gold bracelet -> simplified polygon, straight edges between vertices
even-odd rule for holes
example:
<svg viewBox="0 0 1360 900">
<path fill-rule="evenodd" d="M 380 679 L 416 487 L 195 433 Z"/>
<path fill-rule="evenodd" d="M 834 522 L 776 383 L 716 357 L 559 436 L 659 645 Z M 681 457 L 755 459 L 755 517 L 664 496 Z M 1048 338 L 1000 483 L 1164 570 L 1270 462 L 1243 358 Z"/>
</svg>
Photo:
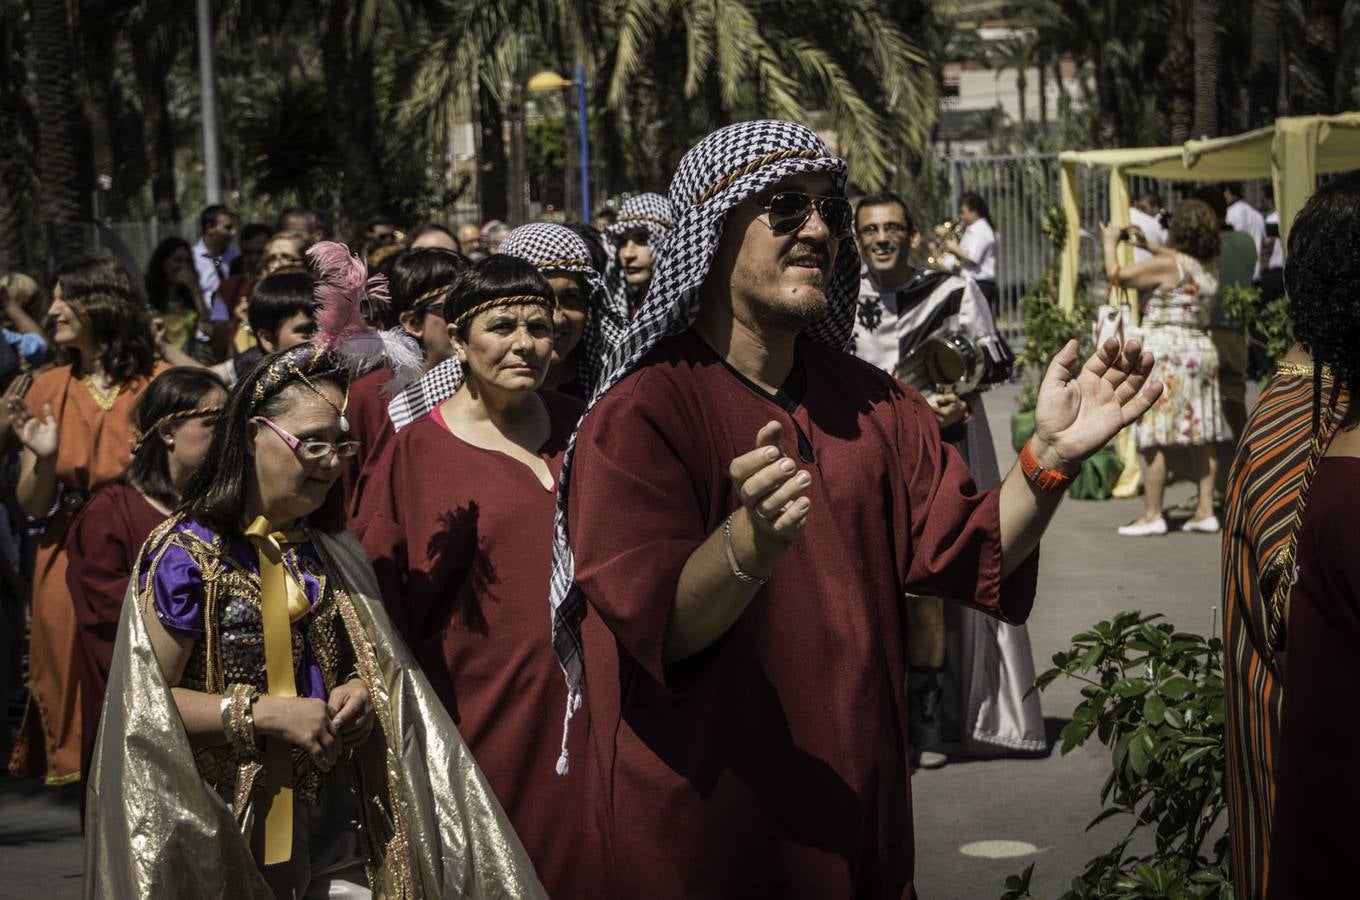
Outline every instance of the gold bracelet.
<svg viewBox="0 0 1360 900">
<path fill-rule="evenodd" d="M 224 722 L 224 729 L 230 746 L 239 760 L 244 761 L 254 760 L 259 756 L 255 740 L 253 716 L 253 703 L 259 696 L 258 689 L 249 684 L 235 683 L 230 685 L 222 703 L 222 711 Z"/>
</svg>

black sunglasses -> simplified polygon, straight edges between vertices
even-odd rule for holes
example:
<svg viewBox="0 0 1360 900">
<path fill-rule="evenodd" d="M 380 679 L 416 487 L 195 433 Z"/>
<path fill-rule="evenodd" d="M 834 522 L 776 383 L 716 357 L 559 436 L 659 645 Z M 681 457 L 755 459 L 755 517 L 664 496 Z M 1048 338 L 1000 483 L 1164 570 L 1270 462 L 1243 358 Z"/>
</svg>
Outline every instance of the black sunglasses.
<svg viewBox="0 0 1360 900">
<path fill-rule="evenodd" d="M 770 228 L 775 235 L 784 236 L 798 231 L 810 218 L 814 206 L 831 235 L 836 238 L 844 238 L 850 234 L 852 213 L 850 202 L 843 197 L 816 196 L 794 191 L 782 191 L 773 195 L 762 208 L 768 213 Z"/>
</svg>

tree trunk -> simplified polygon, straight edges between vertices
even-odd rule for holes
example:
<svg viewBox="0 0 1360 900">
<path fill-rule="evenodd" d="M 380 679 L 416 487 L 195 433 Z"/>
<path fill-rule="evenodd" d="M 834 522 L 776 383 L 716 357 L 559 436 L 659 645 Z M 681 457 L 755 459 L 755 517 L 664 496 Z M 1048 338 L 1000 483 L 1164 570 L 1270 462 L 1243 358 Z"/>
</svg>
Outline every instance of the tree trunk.
<svg viewBox="0 0 1360 900">
<path fill-rule="evenodd" d="M 339 139 L 337 147 L 342 176 L 340 196 L 340 221 L 336 223 L 336 233 L 345 234 L 355 229 L 361 229 L 366 218 L 378 212 L 384 196 L 384 181 L 378 144 L 379 134 L 374 84 L 374 54 L 371 46 L 359 46 L 356 14 L 348 3 L 332 3 L 323 40 L 322 56 L 329 108 L 333 113 Z"/>
<path fill-rule="evenodd" d="M 1196 137 L 1217 137 L 1219 132 L 1218 113 L 1219 54 L 1217 28 L 1219 13 L 1219 0 L 1193 0 L 1194 76 L 1194 133 Z"/>
<path fill-rule="evenodd" d="M 1296 114 L 1322 114 L 1336 112 L 1334 86 L 1337 64 L 1337 41 L 1342 0 L 1305 0 L 1304 44 L 1300 68 L 1299 87 L 1300 109 L 1296 110 Z"/>
<path fill-rule="evenodd" d="M 1016 68 L 1017 74 L 1016 82 L 1019 118 L 1022 130 L 1027 121 L 1027 106 L 1026 93 L 1028 84 L 1024 64 L 1022 64 Z"/>
<path fill-rule="evenodd" d="M 32 0 L 32 48 L 36 78 L 34 84 L 39 125 L 41 206 L 47 233 L 47 255 L 57 267 L 86 253 L 77 159 L 78 126 L 75 119 L 79 114 L 71 78 L 73 56 L 65 0 Z"/>
<path fill-rule="evenodd" d="M 157 221 L 168 224 L 179 223 L 180 211 L 178 205 L 174 161 L 174 142 L 173 125 L 168 104 L 167 73 L 173 63 L 173 56 L 162 58 L 161 54 L 150 50 L 133 53 L 136 60 L 136 71 L 141 97 L 143 129 L 149 155 L 152 194 Z"/>
<path fill-rule="evenodd" d="M 504 136 L 504 119 L 501 105 L 489 88 L 478 79 L 478 105 L 480 129 L 480 149 L 479 172 L 481 214 L 484 222 L 494 219 L 503 220 L 508 219 L 508 162 Z"/>
<path fill-rule="evenodd" d="M 83 76 L 84 111 L 89 134 L 92 172 L 87 173 L 83 192 L 98 191 L 100 216 L 119 218 L 126 209 L 112 188 L 117 168 L 114 123 L 117 113 L 112 75 L 115 69 L 115 38 L 120 26 L 115 15 L 100 2 L 81 3 L 76 37 L 80 63 Z"/>
<path fill-rule="evenodd" d="M 1183 7 L 1179 3 L 1173 5 L 1166 58 L 1159 72 L 1161 85 L 1160 96 L 1164 98 L 1169 129 L 1169 141 L 1174 144 L 1183 143 L 1191 138 L 1195 122 L 1195 98 L 1196 70 L 1195 59 Z"/>
<path fill-rule="evenodd" d="M 1282 70 L 1279 63 L 1280 0 L 1253 0 L 1252 13 L 1248 79 L 1244 112 L 1244 124 L 1247 129 L 1259 128 L 1272 123 L 1277 114 L 1277 106 Z"/>
<path fill-rule="evenodd" d="M 1038 100 L 1038 107 L 1040 126 L 1041 131 L 1047 131 L 1049 118 L 1048 112 L 1047 89 L 1046 62 L 1044 55 L 1039 55 L 1037 62 Z"/>
<path fill-rule="evenodd" d="M 636 74 L 630 86 L 629 120 L 635 148 L 634 166 L 640 189 L 665 194 L 678 163 L 690 146 L 688 109 L 692 101 L 684 97 L 682 84 L 685 64 L 684 43 L 676 33 L 666 33 L 656 37 L 646 56 L 647 62 Z"/>
</svg>

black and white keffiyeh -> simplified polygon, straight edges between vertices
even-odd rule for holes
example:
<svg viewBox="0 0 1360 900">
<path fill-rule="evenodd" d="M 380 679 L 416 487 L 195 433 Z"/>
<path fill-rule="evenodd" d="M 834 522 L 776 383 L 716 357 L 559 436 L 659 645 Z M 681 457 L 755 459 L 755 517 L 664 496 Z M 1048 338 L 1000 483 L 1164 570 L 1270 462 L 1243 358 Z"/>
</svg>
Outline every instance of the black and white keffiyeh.
<svg viewBox="0 0 1360 900">
<path fill-rule="evenodd" d="M 833 176 L 838 191 L 844 191 L 847 178 L 845 161 L 830 155 L 822 140 L 808 127 L 775 119 L 732 124 L 710 134 L 684 156 L 670 185 L 670 201 L 677 213 L 676 224 L 655 264 L 653 278 L 647 298 L 608 361 L 607 374 L 592 396 L 591 405 L 626 375 L 664 338 L 688 330 L 698 314 L 701 289 L 719 244 L 726 214 L 739 204 L 789 176 L 823 171 Z M 567 733 L 570 717 L 581 701 L 584 673 L 580 629 L 585 603 L 574 581 L 574 563 L 566 527 L 570 469 L 576 435 L 572 435 L 559 480 L 550 601 L 553 643 L 569 687 L 559 775 L 568 769 Z M 812 337 L 843 350 L 851 337 L 858 290 L 860 263 L 852 241 L 842 239 L 827 291 L 828 314 L 807 331 Z"/>
<path fill-rule="evenodd" d="M 676 220 L 675 208 L 669 199 L 657 193 L 642 193 L 626 199 L 620 207 L 616 222 L 605 229 L 609 255 L 606 273 L 606 284 L 612 305 L 626 318 L 630 307 L 627 286 L 618 258 L 618 251 L 625 234 L 639 229 L 646 231 L 654 268 L 669 236 L 674 229 Z"/>
<path fill-rule="evenodd" d="M 580 379 L 589 398 L 600 381 L 609 351 L 620 343 L 627 329 L 627 319 L 611 308 L 603 279 L 591 263 L 590 251 L 583 238 L 572 230 L 560 225 L 548 223 L 533 223 L 514 229 L 498 249 L 500 254 L 516 257 L 530 263 L 546 275 L 563 274 L 580 275 L 588 288 L 588 317 L 580 360 Z"/>
<path fill-rule="evenodd" d="M 451 356 L 427 372 L 414 382 L 396 394 L 388 403 L 388 414 L 395 431 L 399 431 L 423 417 L 455 392 L 463 377 L 461 365 L 456 357 Z"/>
</svg>

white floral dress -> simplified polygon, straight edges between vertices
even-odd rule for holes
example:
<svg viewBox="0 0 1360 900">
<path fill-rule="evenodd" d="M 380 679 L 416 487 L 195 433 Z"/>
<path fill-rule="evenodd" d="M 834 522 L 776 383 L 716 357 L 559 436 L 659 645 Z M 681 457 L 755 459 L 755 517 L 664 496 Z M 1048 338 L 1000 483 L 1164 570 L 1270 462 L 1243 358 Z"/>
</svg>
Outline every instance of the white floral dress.
<svg viewBox="0 0 1360 900">
<path fill-rule="evenodd" d="M 1218 285 L 1218 274 L 1188 255 L 1177 254 L 1176 259 L 1181 276 L 1178 284 L 1170 289 L 1157 289 L 1149 300 L 1141 321 L 1145 348 L 1157 359 L 1150 379 L 1161 381 L 1165 387 L 1160 399 L 1136 425 L 1136 439 L 1139 449 L 1163 446 L 1186 446 L 1214 444 L 1231 436 L 1223 416 L 1218 377 L 1219 359 L 1215 346 L 1206 329 Z"/>
</svg>

